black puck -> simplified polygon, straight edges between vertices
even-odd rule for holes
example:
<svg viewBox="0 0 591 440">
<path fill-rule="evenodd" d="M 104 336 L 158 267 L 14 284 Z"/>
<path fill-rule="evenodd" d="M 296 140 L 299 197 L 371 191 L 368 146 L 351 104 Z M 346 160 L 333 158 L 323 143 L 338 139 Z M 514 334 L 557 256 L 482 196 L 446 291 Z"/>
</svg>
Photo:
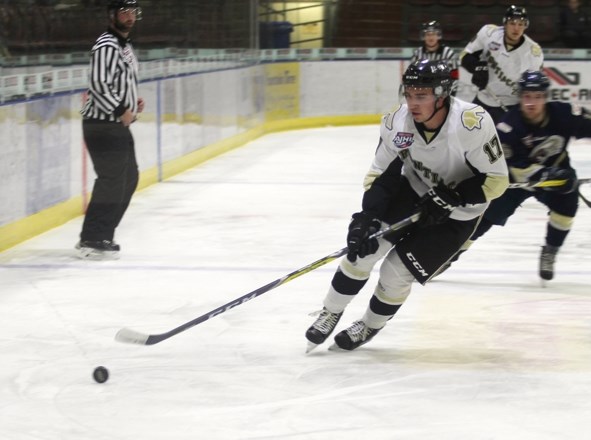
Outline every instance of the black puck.
<svg viewBox="0 0 591 440">
<path fill-rule="evenodd" d="M 107 369 L 102 366 L 100 366 L 95 368 L 93 372 L 93 376 L 94 380 L 98 383 L 103 383 L 107 381 L 109 377 L 109 373 Z"/>
</svg>

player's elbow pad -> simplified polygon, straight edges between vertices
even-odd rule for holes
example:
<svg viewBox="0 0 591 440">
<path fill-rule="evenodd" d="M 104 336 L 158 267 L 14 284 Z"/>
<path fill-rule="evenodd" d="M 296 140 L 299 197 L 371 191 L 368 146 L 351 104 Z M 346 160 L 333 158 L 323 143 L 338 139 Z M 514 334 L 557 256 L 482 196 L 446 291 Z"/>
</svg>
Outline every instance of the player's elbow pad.
<svg viewBox="0 0 591 440">
<path fill-rule="evenodd" d="M 480 62 L 480 61 L 479 57 L 474 54 L 467 53 L 462 57 L 461 62 L 461 66 L 471 73 L 474 73 L 475 68 Z"/>
<path fill-rule="evenodd" d="M 464 204 L 479 204 L 486 203 L 487 201 L 486 195 L 483 189 L 483 185 L 487 176 L 484 174 L 479 174 L 460 182 L 455 188 L 456 192 L 460 195 Z"/>
</svg>

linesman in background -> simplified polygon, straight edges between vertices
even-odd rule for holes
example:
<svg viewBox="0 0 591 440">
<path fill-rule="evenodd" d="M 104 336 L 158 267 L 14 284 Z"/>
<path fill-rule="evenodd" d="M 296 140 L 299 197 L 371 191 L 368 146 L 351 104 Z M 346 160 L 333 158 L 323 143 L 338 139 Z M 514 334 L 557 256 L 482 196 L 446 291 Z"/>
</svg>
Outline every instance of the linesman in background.
<svg viewBox="0 0 591 440">
<path fill-rule="evenodd" d="M 420 37 L 424 44 L 414 50 L 410 63 L 411 64 L 417 61 L 425 59 L 433 61 L 443 61 L 447 63 L 450 68 L 451 76 L 454 81 L 452 95 L 453 95 L 457 84 L 457 80 L 459 80 L 458 57 L 455 51 L 450 47 L 442 43 L 443 34 L 441 25 L 439 21 L 434 20 L 427 22 L 421 24 Z"/>
<path fill-rule="evenodd" d="M 503 20 L 503 27 L 491 24 L 483 26 L 468 44 L 460 55 L 461 66 L 472 74 L 472 82 L 479 90 L 473 102 L 481 106 L 490 113 L 497 124 L 506 110 L 518 104 L 519 100 L 518 96 L 517 83 L 522 73 L 527 70 L 541 70 L 544 59 L 541 47 L 524 33 L 529 25 L 527 12 L 525 8 L 512 5 L 506 10 Z"/>
<path fill-rule="evenodd" d="M 118 258 L 120 247 L 114 240 L 115 230 L 123 216 L 137 187 L 139 174 L 135 154 L 134 141 L 130 127 L 144 107 L 144 102 L 138 95 L 138 62 L 128 37 L 136 21 L 141 18 L 141 11 L 137 0 L 110 0 L 107 7 L 109 22 L 108 30 L 99 36 L 91 52 L 88 98 L 81 111 L 83 136 L 97 176 L 85 217 L 77 248 L 80 258 L 97 260 Z"/>
</svg>

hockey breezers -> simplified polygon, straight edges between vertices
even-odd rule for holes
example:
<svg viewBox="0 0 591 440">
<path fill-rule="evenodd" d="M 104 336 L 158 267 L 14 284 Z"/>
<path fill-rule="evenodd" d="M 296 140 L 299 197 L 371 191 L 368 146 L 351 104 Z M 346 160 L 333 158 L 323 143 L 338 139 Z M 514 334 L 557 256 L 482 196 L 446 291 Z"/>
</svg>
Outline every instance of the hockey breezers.
<svg viewBox="0 0 591 440">
<path fill-rule="evenodd" d="M 117 332 L 115 339 L 120 342 L 144 345 L 154 345 L 172 337 L 229 310 L 255 298 L 288 282 L 300 276 L 312 271 L 341 257 L 348 253 L 348 248 L 346 247 L 335 252 L 290 273 L 259 288 L 221 306 L 188 322 L 161 334 L 146 334 L 127 328 L 123 328 Z M 419 212 L 412 215 L 371 235 L 368 239 L 378 238 L 389 232 L 401 229 L 414 223 L 419 219 Z"/>
</svg>

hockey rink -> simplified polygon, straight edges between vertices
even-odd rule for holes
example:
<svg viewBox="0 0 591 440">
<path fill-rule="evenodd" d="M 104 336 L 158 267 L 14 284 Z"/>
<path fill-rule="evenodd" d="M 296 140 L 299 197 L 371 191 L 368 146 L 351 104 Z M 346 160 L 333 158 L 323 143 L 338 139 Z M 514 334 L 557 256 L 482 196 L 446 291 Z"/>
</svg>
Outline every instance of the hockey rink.
<svg viewBox="0 0 591 440">
<path fill-rule="evenodd" d="M 352 353 L 328 351 L 329 342 L 306 356 L 304 332 L 314 319 L 308 314 L 319 309 L 338 262 L 332 262 L 154 346 L 127 345 L 113 340 L 117 331 L 125 326 L 146 333 L 163 333 L 344 247 L 349 216 L 360 209 L 363 177 L 370 164 L 379 136 L 379 126 L 331 127 L 271 134 L 136 194 L 115 238 L 122 245 L 121 260 L 108 262 L 80 261 L 73 256 L 82 217 L 0 254 L 0 440 L 360 440 L 577 440 L 588 438 L 591 425 L 591 210 L 582 203 L 573 229 L 557 259 L 555 279 L 543 288 L 537 275 L 539 251 L 545 237 L 546 209 L 535 201 L 528 201 L 504 228 L 495 227 L 469 250 L 451 269 L 425 287 L 415 284 L 407 303 L 374 340 Z M 569 147 L 579 177 L 591 177 L 591 141 L 577 141 Z M 377 272 L 346 311 L 337 332 L 363 314 L 377 278 Z M 101 364 L 109 369 L 111 379 L 103 384 L 94 383 L 91 371 Z M 591 199 L 591 184 L 583 192 Z"/>
</svg>

